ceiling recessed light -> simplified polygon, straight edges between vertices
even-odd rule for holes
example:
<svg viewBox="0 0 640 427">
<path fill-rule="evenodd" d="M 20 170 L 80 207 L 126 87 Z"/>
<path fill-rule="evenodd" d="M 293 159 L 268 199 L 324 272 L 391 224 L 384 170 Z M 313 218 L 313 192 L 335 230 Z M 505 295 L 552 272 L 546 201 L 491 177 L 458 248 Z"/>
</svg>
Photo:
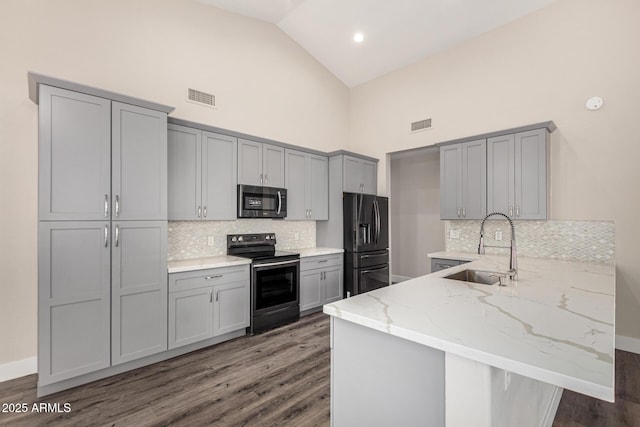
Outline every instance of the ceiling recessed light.
<svg viewBox="0 0 640 427">
<path fill-rule="evenodd" d="M 356 43 L 361 43 L 364 39 L 364 35 L 360 32 L 354 34 L 353 39 Z"/>
</svg>

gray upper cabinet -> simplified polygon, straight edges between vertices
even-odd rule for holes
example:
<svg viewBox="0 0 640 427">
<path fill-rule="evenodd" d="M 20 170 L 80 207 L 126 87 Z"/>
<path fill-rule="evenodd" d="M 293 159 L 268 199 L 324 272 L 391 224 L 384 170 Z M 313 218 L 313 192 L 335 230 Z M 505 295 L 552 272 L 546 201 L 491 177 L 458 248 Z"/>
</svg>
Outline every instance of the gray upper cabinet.
<svg viewBox="0 0 640 427">
<path fill-rule="evenodd" d="M 105 368 L 110 367 L 110 267 L 111 233 L 109 221 L 82 221 L 50 222 L 40 221 L 39 228 L 38 312 L 38 383 L 42 386 Z"/>
<path fill-rule="evenodd" d="M 486 214 L 486 139 L 457 144 L 447 145 L 440 147 L 440 181 L 441 219 L 482 219 Z"/>
<path fill-rule="evenodd" d="M 112 102 L 112 219 L 125 220 L 167 220 L 167 115 L 164 113 L 117 102 Z"/>
<path fill-rule="evenodd" d="M 113 221 L 112 226 L 112 277 L 111 281 L 112 313 L 112 364 L 116 365 L 167 350 L 167 221 Z"/>
<path fill-rule="evenodd" d="M 285 188 L 287 188 L 287 220 L 328 220 L 328 157 L 287 149 L 285 153 Z"/>
<path fill-rule="evenodd" d="M 265 144 L 243 139 L 238 139 L 238 184 L 275 187 L 284 188 L 284 148 L 269 144 Z"/>
<path fill-rule="evenodd" d="M 236 218 L 237 152 L 237 138 L 177 125 L 171 123 L 168 127 L 169 153 L 168 168 L 169 220 L 231 220 Z"/>
<path fill-rule="evenodd" d="M 377 163 L 367 160 L 347 155 L 344 155 L 343 162 L 343 191 L 348 192 L 371 194 L 377 194 Z"/>
<path fill-rule="evenodd" d="M 111 196 L 111 102 L 105 99 L 53 87 L 40 86 L 39 129 L 39 220 L 102 220 L 110 218 Z"/>
<path fill-rule="evenodd" d="M 487 191 L 488 209 L 491 213 L 495 211 L 504 213 L 515 219 L 546 219 L 548 202 L 547 179 L 548 133 L 545 128 L 492 138 L 487 139 Z"/>
</svg>

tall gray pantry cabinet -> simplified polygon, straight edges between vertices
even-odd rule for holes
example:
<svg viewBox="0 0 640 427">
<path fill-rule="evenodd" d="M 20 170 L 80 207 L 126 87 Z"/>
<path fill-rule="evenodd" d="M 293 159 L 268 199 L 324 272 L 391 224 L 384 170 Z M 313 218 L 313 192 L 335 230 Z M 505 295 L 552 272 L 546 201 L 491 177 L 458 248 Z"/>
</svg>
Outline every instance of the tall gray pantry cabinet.
<svg viewBox="0 0 640 427">
<path fill-rule="evenodd" d="M 38 388 L 157 353 L 167 348 L 167 113 L 75 91 L 39 84 L 39 231 L 38 276 Z"/>
</svg>

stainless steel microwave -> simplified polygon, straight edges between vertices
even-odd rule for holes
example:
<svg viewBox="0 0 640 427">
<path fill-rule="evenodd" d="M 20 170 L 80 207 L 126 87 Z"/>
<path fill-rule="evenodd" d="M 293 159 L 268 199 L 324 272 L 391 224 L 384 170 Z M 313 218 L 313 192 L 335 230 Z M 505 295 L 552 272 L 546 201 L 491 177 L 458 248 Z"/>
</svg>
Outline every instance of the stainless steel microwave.
<svg viewBox="0 0 640 427">
<path fill-rule="evenodd" d="M 287 210 L 287 190 L 282 188 L 265 187 L 259 186 L 244 185 L 240 184 L 238 187 L 238 203 L 237 218 L 285 218 Z"/>
</svg>

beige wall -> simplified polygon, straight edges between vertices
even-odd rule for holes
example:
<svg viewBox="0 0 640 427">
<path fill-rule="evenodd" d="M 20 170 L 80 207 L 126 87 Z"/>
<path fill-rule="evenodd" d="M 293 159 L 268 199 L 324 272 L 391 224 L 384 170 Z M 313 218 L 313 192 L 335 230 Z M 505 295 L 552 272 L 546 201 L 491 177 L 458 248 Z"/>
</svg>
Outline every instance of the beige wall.
<svg viewBox="0 0 640 427">
<path fill-rule="evenodd" d="M 28 0 L 3 0 L 0 7 L 0 159 L 0 358 L 0 364 L 32 357 L 36 354 L 37 184 L 37 107 L 27 97 L 27 71 L 32 71 L 177 107 L 173 116 L 299 145 L 329 151 L 347 146 L 349 91 L 344 85 L 275 26 L 223 12 L 190 0 Z M 214 110 L 185 102 L 187 87 L 213 92 L 217 97 L 218 108 Z"/>
<path fill-rule="evenodd" d="M 640 192 L 637 187 L 640 177 L 640 121 L 638 117 L 640 98 L 640 51 L 638 47 L 640 2 L 633 0 L 560 0 L 548 7 L 433 57 L 351 90 L 350 148 L 385 160 L 386 152 L 433 144 L 441 141 L 553 119 L 559 128 L 552 136 L 551 165 L 551 214 L 553 219 L 607 219 L 616 222 L 617 268 L 617 334 L 640 339 L 640 251 L 638 243 L 640 236 Z M 412 135 L 408 133 L 409 122 L 426 117 L 433 118 L 433 130 Z M 592 113 L 584 108 L 585 101 L 593 95 L 603 96 L 605 103 L 601 110 Z M 387 177 L 379 176 L 379 185 L 383 192 Z"/>
<path fill-rule="evenodd" d="M 390 208 L 392 276 L 417 277 L 431 272 L 427 253 L 445 250 L 444 221 L 440 221 L 439 160 L 439 149 L 432 147 L 424 149 L 410 151 L 405 153 L 392 155 L 390 163 L 390 186 L 391 204 Z"/>
</svg>

